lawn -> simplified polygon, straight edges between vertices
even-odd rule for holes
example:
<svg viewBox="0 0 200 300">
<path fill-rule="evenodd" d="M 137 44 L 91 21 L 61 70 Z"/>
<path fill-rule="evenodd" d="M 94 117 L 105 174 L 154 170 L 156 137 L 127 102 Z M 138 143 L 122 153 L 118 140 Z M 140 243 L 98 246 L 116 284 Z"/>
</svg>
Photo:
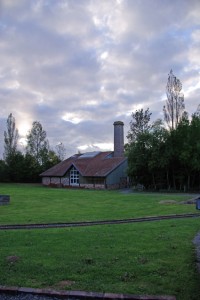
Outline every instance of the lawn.
<svg viewBox="0 0 200 300">
<path fill-rule="evenodd" d="M 200 218 L 181 219 L 116 225 L 54 229 L 0 231 L 0 284 L 12 286 L 43 287 L 50 287 L 56 289 L 64 289 L 120 293 L 145 294 L 167 294 L 176 295 L 178 300 L 193 300 L 200 299 L 199 276 L 196 269 L 195 250 L 192 241 L 194 237 L 200 229 Z M 128 218 L 152 215 L 162 215 L 189 212 L 196 212 L 194 205 L 172 204 L 160 204 L 160 200 L 174 200 L 178 202 L 192 197 L 179 195 L 143 194 L 122 194 L 118 192 L 78 190 L 52 189 L 29 185 L 12 185 L 0 184 L 0 194 L 11 194 L 11 203 L 7 206 L 0 206 L 0 220 L 1 224 L 54 222 Z"/>
<path fill-rule="evenodd" d="M 8 206 L 2 206 L 0 210 L 0 224 L 46 223 L 84 221 L 103 220 L 130 218 L 148 216 L 153 216 L 183 213 L 192 213 L 196 212 L 195 205 L 183 205 L 178 202 L 191 198 L 191 196 L 174 194 L 149 194 L 141 193 L 123 194 L 118 191 L 100 191 L 65 189 L 58 189 L 46 188 L 39 185 L 18 185 L 0 184 L 0 194 L 9 194 L 11 198 L 11 204 Z M 161 200 L 176 200 L 177 204 L 160 204 Z"/>
</svg>

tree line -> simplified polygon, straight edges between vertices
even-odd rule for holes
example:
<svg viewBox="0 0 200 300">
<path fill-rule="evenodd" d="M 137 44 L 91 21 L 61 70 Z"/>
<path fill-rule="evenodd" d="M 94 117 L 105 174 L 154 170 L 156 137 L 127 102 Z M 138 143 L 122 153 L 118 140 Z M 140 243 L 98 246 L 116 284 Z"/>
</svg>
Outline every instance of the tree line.
<svg viewBox="0 0 200 300">
<path fill-rule="evenodd" d="M 168 190 L 191 191 L 199 190 L 200 186 L 200 105 L 190 118 L 187 112 L 185 111 L 184 96 L 181 92 L 182 86 L 180 80 L 175 77 L 171 70 L 168 79 L 166 89 L 167 99 L 166 104 L 163 108 L 164 116 L 164 120 L 161 119 L 151 122 L 151 113 L 149 109 L 144 110 L 142 109 L 132 113 L 132 118 L 130 124 L 130 129 L 127 136 L 128 142 L 125 147 L 128 160 L 128 174 L 133 185 L 142 184 L 146 189 L 153 190 Z"/>
<path fill-rule="evenodd" d="M 167 100 L 163 108 L 164 118 L 152 122 L 150 108 L 137 110 L 132 113 L 132 118 L 130 122 L 130 129 L 127 135 L 128 142 L 125 146 L 125 151 L 128 158 L 128 175 L 132 185 L 142 184 L 146 189 L 155 190 L 168 190 L 191 191 L 199 190 L 200 186 L 200 105 L 190 118 L 188 114 L 185 110 L 184 97 L 183 93 L 181 93 L 182 85 L 179 79 L 178 80 L 171 70 L 167 81 L 166 90 Z M 55 151 L 50 147 L 46 132 L 38 121 L 34 121 L 31 128 L 26 137 L 27 144 L 25 148 L 25 152 L 20 151 L 18 146 L 19 136 L 18 130 L 16 127 L 14 115 L 9 114 L 7 121 L 7 129 L 4 133 L 4 151 L 3 160 L 0 160 L 0 182 L 40 182 L 39 174 L 63 160 L 65 155 L 65 148 L 62 143 L 58 144 Z"/>
<path fill-rule="evenodd" d="M 16 125 L 14 116 L 10 113 L 7 119 L 6 128 L 8 129 L 4 133 L 4 147 L 3 160 L 0 160 L 0 182 L 39 182 L 40 180 L 39 174 L 63 160 L 65 155 L 65 149 L 64 145 L 60 142 L 56 147 L 56 151 L 52 150 L 49 144 L 46 131 L 43 128 L 40 122 L 36 121 L 33 122 L 31 130 L 28 133 L 26 137 L 26 142 L 27 142 L 24 153 L 19 150 L 19 133 Z"/>
</svg>

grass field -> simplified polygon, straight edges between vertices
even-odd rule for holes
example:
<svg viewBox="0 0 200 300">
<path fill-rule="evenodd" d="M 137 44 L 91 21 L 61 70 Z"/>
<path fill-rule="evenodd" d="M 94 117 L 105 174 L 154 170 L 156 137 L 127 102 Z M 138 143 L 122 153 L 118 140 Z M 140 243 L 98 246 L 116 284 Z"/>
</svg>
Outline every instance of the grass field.
<svg viewBox="0 0 200 300">
<path fill-rule="evenodd" d="M 118 191 L 94 191 L 90 190 L 58 189 L 46 188 L 39 185 L 18 185 L 0 184 L 0 194 L 9 194 L 11 198 L 11 205 L 7 206 L 2 206 L 0 212 L 0 224 L 12 224 L 56 222 L 87 221 L 129 218 L 147 216 L 152 216 L 181 213 L 196 212 L 195 205 L 182 205 L 177 202 L 191 198 L 191 196 L 158 194 L 151 194 L 147 195 L 142 193 L 138 194 L 123 194 Z M 163 200 L 176 200 L 177 204 L 170 205 L 168 204 L 159 204 Z"/>
<path fill-rule="evenodd" d="M 200 218 L 182 219 L 151 222 L 76 228 L 0 231 L 0 284 L 12 286 L 47 287 L 62 289 L 83 290 L 88 291 L 141 294 L 167 294 L 176 295 L 178 300 L 193 300 L 200 299 L 199 275 L 196 270 L 195 251 L 192 241 L 194 237 L 200 229 Z M 122 194 L 118 191 L 98 191 L 55 189 L 44 188 L 40 186 L 0 184 L 0 194 L 9 194 L 12 202 L 7 206 L 0 206 L 0 224 L 60 222 L 118 219 L 192 212 L 197 212 L 194 205 L 172 204 L 160 204 L 160 200 L 175 200 L 179 202 L 192 196 L 149 194 Z"/>
</svg>

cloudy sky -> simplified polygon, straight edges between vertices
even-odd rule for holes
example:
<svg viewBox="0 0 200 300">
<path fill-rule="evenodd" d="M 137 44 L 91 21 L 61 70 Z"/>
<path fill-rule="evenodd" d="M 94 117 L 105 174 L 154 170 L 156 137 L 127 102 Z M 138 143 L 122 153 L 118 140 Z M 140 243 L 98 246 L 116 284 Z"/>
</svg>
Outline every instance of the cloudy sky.
<svg viewBox="0 0 200 300">
<path fill-rule="evenodd" d="M 80 151 L 113 150 L 113 121 L 120 120 L 125 123 L 124 129 L 126 137 L 131 117 L 131 113 L 140 108 L 149 109 L 152 113 L 152 120 L 163 117 L 162 109 L 166 98 L 165 90 L 169 71 L 173 69 L 174 75 L 182 81 L 185 98 L 186 109 L 190 114 L 195 111 L 200 101 L 200 0 L 41 0 L 0 0 L 0 157 L 2 157 L 4 138 L 3 133 L 6 128 L 6 119 L 11 112 L 15 118 L 20 135 L 20 143 L 23 144 L 33 121 L 37 120 L 42 124 L 52 148 L 61 141 L 65 146 L 68 156 Z"/>
</svg>

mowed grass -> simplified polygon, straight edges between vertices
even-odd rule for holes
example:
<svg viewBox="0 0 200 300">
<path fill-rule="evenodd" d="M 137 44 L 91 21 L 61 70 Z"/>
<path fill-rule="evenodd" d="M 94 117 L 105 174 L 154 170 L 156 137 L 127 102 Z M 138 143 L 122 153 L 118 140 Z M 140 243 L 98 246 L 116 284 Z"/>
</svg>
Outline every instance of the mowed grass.
<svg viewBox="0 0 200 300">
<path fill-rule="evenodd" d="M 191 196 L 174 194 L 151 194 L 139 193 L 123 194 L 118 191 L 100 191 L 65 189 L 55 189 L 43 187 L 41 185 L 5 184 L 0 184 L 0 194 L 9 194 L 11 201 L 10 205 L 0 207 L 0 224 L 13 224 L 36 223 L 72 222 L 77 221 L 86 221 L 101 220 L 118 219 L 172 214 L 183 213 L 192 213 L 196 212 L 195 205 L 188 205 L 178 204 L 182 201 L 191 198 Z M 176 200 L 177 204 L 160 204 L 161 200 Z"/>
<path fill-rule="evenodd" d="M 0 231 L 0 285 L 36 287 L 118 293 L 167 295 L 175 295 L 178 300 L 193 300 L 200 299 L 199 275 L 197 271 L 195 250 L 192 240 L 200 230 L 200 218 L 170 220 L 116 225 L 54 229 L 20 230 Z M 149 194 L 122 194 L 118 192 L 100 191 L 50 189 L 31 185 L 12 185 L 0 184 L 0 194 L 11 194 L 11 203 L 7 206 L 0 206 L 0 224 L 63 222 L 108 219 L 118 219 L 151 215 L 162 215 L 189 212 L 197 212 L 194 205 L 172 204 L 160 204 L 160 200 L 175 200 L 179 202 L 192 196 Z"/>
<path fill-rule="evenodd" d="M 176 295 L 178 300 L 193 300 L 200 299 L 199 276 L 196 269 L 194 248 L 192 243 L 192 239 L 199 229 L 199 219 L 194 219 L 163 221 L 126 224 L 118 225 L 75 228 L 36 230 L 6 231 L 0 232 L 0 285 L 36 287 L 79 290 L 105 292 L 160 295 L 167 294 Z M 9 261 L 10 256 L 18 257 L 15 262 Z M 67 282 L 66 286 L 60 285 L 63 281 Z"/>
</svg>

